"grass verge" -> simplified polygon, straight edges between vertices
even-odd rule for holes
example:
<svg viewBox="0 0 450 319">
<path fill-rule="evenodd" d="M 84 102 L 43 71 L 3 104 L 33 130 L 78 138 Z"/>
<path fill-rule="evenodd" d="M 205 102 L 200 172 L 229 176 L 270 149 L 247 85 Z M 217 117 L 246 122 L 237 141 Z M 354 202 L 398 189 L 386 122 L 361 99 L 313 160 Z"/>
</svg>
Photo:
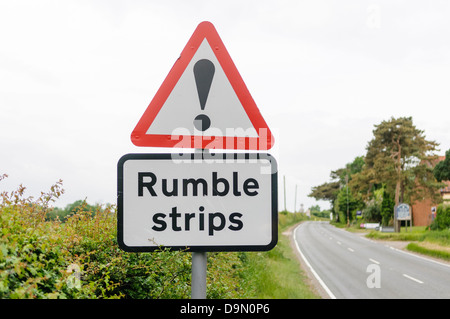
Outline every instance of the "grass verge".
<svg viewBox="0 0 450 319">
<path fill-rule="evenodd" d="M 433 248 L 431 247 L 427 247 L 427 244 L 422 243 L 418 243 L 412 242 L 407 245 L 407 249 L 411 251 L 426 255 L 437 258 L 445 260 L 450 261 L 450 251 L 446 250 L 443 250 L 442 247 Z"/>
<path fill-rule="evenodd" d="M 406 247 L 407 250 L 445 260 L 450 260 L 450 229 L 442 230 L 427 230 L 426 227 L 412 227 L 412 231 L 407 231 L 404 229 L 398 233 L 384 233 L 377 231 L 372 231 L 365 237 L 381 240 L 387 240 L 412 241 Z"/>
<path fill-rule="evenodd" d="M 273 250 L 266 252 L 246 252 L 241 255 L 245 265 L 245 269 L 242 274 L 247 287 L 249 290 L 249 298 L 264 299 L 316 299 L 321 297 L 312 291 L 308 284 L 307 276 L 300 267 L 300 263 L 290 245 L 290 240 L 288 236 L 282 234 L 285 230 L 299 222 L 306 219 L 303 214 L 280 213 L 279 218 L 279 238 L 277 246 Z"/>
</svg>

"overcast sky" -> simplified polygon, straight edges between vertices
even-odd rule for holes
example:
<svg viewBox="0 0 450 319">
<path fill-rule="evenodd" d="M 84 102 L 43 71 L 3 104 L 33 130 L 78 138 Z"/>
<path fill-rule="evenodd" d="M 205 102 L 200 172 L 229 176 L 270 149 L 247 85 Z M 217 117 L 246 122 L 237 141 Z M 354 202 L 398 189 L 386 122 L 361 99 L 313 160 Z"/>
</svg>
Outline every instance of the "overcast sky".
<svg viewBox="0 0 450 319">
<path fill-rule="evenodd" d="M 307 196 L 313 187 L 329 180 L 330 171 L 343 167 L 357 156 L 363 155 L 375 125 L 391 117 L 412 116 L 415 125 L 425 132 L 426 137 L 439 143 L 441 156 L 450 146 L 450 1 L 404 1 L 256 0 L 188 1 L 184 0 L 144 1 L 123 0 L 55 1 L 0 0 L 0 174 L 6 173 L 10 178 L 0 182 L 0 191 L 16 189 L 20 183 L 27 187 L 26 195 L 37 196 L 62 178 L 66 193 L 54 204 L 61 207 L 76 200 L 86 198 L 89 203 L 116 203 L 117 161 L 125 153 L 164 152 L 171 150 L 136 147 L 131 143 L 130 134 L 199 23 L 206 20 L 213 23 L 262 114 L 275 136 L 275 144 L 271 152 L 279 163 L 279 209 L 284 209 L 283 175 L 286 179 L 288 210 L 294 210 L 294 193 L 297 184 L 297 210 L 302 203 L 306 209 L 317 202 Z M 323 209 L 330 206 L 325 202 L 318 202 Z"/>
</svg>

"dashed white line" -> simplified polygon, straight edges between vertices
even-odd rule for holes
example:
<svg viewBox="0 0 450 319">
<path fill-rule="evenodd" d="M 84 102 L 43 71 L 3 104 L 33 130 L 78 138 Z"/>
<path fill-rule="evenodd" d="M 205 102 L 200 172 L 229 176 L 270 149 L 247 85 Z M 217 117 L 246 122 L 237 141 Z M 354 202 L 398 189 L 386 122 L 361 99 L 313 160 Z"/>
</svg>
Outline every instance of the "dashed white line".
<svg viewBox="0 0 450 319">
<path fill-rule="evenodd" d="M 354 252 L 355 251 L 351 248 L 347 248 L 350 252 Z"/>
<path fill-rule="evenodd" d="M 425 283 L 417 279 L 406 274 L 402 274 L 403 276 L 418 283 L 422 284 Z"/>
<path fill-rule="evenodd" d="M 371 258 L 368 259 L 373 263 L 376 264 L 380 265 L 379 264 L 381 263 Z"/>
<path fill-rule="evenodd" d="M 342 243 L 339 241 L 337 241 L 337 244 L 341 245 Z"/>
</svg>

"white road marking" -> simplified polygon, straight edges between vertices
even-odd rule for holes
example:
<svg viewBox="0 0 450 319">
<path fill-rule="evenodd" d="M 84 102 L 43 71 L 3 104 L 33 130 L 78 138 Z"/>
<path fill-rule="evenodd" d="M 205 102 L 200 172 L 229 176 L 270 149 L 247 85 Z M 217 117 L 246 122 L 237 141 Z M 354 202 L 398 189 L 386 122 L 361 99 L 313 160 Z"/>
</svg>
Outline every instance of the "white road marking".
<svg viewBox="0 0 450 319">
<path fill-rule="evenodd" d="M 303 259 L 308 267 L 311 271 L 322 287 L 324 289 L 331 299 L 336 299 L 335 295 L 333 294 L 323 281 L 312 267 L 302 252 L 297 242 L 296 237 L 296 233 L 297 229 L 302 225 L 299 225 L 294 231 L 294 241 L 297 249 Z"/>
<path fill-rule="evenodd" d="M 419 283 L 421 284 L 425 283 L 417 279 L 406 274 L 403 274 L 403 276 L 409 279 Z"/>
<path fill-rule="evenodd" d="M 350 252 L 354 252 L 355 251 L 351 248 L 347 248 Z"/>
<path fill-rule="evenodd" d="M 391 246 L 387 246 L 386 244 L 386 247 L 390 247 L 391 249 L 401 253 L 405 254 L 430 262 L 444 266 L 449 267 L 450 267 L 450 264 L 443 263 L 432 259 L 415 254 L 399 249 L 395 248 Z"/>
<path fill-rule="evenodd" d="M 379 264 L 381 263 L 371 258 L 368 259 L 373 263 L 376 264 L 380 265 Z"/>
</svg>

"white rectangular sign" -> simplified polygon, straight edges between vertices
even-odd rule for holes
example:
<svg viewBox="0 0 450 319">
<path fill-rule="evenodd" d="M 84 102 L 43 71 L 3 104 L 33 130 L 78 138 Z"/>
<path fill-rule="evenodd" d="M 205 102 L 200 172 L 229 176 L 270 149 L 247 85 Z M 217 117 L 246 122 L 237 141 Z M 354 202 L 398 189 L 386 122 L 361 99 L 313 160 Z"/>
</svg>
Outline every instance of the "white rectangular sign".
<svg viewBox="0 0 450 319">
<path fill-rule="evenodd" d="M 397 220 L 411 220 L 411 210 L 409 205 L 405 203 L 400 203 L 399 205 L 395 206 L 395 216 Z"/>
<path fill-rule="evenodd" d="M 190 251 L 247 251 L 270 250 L 276 245 L 278 216 L 277 197 L 277 163 L 271 155 L 258 153 L 246 154 L 240 153 L 210 154 L 195 153 L 191 154 L 129 154 L 122 157 L 118 164 L 118 244 L 124 251 L 153 251 L 162 246 L 178 250 L 186 249 Z"/>
</svg>

